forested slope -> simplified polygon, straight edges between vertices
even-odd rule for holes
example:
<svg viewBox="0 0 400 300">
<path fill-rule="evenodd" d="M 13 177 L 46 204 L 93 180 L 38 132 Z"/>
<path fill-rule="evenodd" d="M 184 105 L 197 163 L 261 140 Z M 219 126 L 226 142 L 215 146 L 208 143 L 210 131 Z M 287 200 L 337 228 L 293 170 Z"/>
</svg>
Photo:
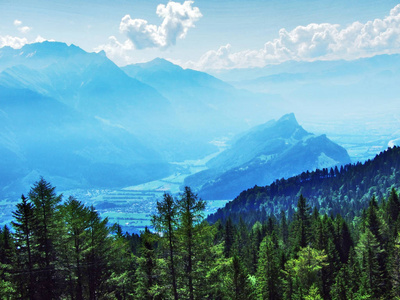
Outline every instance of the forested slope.
<svg viewBox="0 0 400 300">
<path fill-rule="evenodd" d="M 270 214 L 279 215 L 281 210 L 288 211 L 289 215 L 292 215 L 298 198 L 301 194 L 306 197 L 311 205 L 317 207 L 320 212 L 335 215 L 339 213 L 343 216 L 351 219 L 365 206 L 374 194 L 378 199 L 386 195 L 392 187 L 400 187 L 400 147 L 394 147 L 382 152 L 373 159 L 362 163 L 348 164 L 340 168 L 317 170 L 313 172 L 306 172 L 290 178 L 277 180 L 270 185 L 263 187 L 256 186 L 243 192 L 237 197 L 208 218 L 211 223 L 221 219 L 225 219 L 229 216 L 234 220 L 238 221 L 239 215 L 248 221 L 253 222 L 260 219 L 261 215 Z"/>
</svg>

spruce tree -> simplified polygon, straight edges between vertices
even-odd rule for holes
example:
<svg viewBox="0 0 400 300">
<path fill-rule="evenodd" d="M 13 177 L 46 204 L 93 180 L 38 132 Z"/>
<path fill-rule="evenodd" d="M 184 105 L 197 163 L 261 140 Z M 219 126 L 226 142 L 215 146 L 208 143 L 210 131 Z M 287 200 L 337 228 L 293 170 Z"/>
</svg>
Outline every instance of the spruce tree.
<svg viewBox="0 0 400 300">
<path fill-rule="evenodd" d="M 29 199 L 34 204 L 35 228 L 33 228 L 34 238 L 38 246 L 36 254 L 39 271 L 37 273 L 37 278 L 38 294 L 47 299 L 51 300 L 59 297 L 60 287 L 57 281 L 56 271 L 57 259 L 57 248 L 60 236 L 60 227 L 58 215 L 58 206 L 61 200 L 61 196 L 56 196 L 55 187 L 53 187 L 42 178 L 34 184 L 29 193 Z"/>
<path fill-rule="evenodd" d="M 279 269 L 278 252 L 274 243 L 271 236 L 266 236 L 261 243 L 259 253 L 259 258 L 257 270 L 257 299 L 279 299 L 279 280 L 280 278 L 279 273 Z"/>
<path fill-rule="evenodd" d="M 176 300 L 178 299 L 177 277 L 175 264 L 176 262 L 176 232 L 178 223 L 177 216 L 177 207 L 175 201 L 172 196 L 168 194 L 164 194 L 162 202 L 157 202 L 157 210 L 156 214 L 152 216 L 152 222 L 154 227 L 156 231 L 162 234 L 162 240 L 165 240 L 166 247 L 168 250 L 169 270 L 170 268 L 172 286 L 174 298 Z"/>
<path fill-rule="evenodd" d="M 14 221 L 11 222 L 14 229 L 14 238 L 16 245 L 17 253 L 16 251 L 17 259 L 17 272 L 16 277 L 22 298 L 34 299 L 35 291 L 35 275 L 34 271 L 35 263 L 34 259 L 36 251 L 35 247 L 34 232 L 33 232 L 36 227 L 36 220 L 32 203 L 23 195 L 21 197 L 21 202 L 16 205 L 17 210 L 13 212 Z M 28 274 L 26 276 L 24 271 Z"/>
<path fill-rule="evenodd" d="M 184 281 L 186 281 L 186 292 L 189 299 L 194 300 L 195 296 L 195 281 L 197 280 L 194 267 L 198 258 L 199 258 L 198 252 L 201 251 L 208 250 L 199 248 L 200 243 L 199 239 L 201 236 L 202 223 L 204 215 L 205 202 L 197 197 L 197 195 L 193 193 L 189 187 L 185 187 L 184 191 L 180 196 L 177 202 L 177 209 L 178 207 L 180 225 L 179 230 L 179 237 L 181 240 L 181 253 L 184 266 Z"/>
</svg>

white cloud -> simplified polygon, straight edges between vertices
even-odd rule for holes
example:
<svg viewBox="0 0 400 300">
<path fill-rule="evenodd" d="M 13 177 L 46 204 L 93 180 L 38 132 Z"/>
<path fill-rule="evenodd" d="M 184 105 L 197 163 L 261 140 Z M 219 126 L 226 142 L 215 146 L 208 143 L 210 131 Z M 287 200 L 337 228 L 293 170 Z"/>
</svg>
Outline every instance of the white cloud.
<svg viewBox="0 0 400 300">
<path fill-rule="evenodd" d="M 207 52 L 196 62 L 187 62 L 186 67 L 201 69 L 242 68 L 247 67 L 258 67 L 273 63 L 278 63 L 289 60 L 300 60 L 307 61 L 320 60 L 353 59 L 381 54 L 400 53 L 400 3 L 390 11 L 389 15 L 381 19 L 376 19 L 365 23 L 355 22 L 346 27 L 335 24 L 324 23 L 322 24 L 310 24 L 306 26 L 299 26 L 290 31 L 283 28 L 279 32 L 279 37 L 271 41 L 266 42 L 263 48 L 258 50 L 249 50 L 237 52 L 233 52 L 231 45 L 222 46 L 217 51 L 213 50 Z"/>
<path fill-rule="evenodd" d="M 22 47 L 29 42 L 28 41 L 26 38 L 23 38 L 15 37 L 8 35 L 4 36 L 0 36 L 0 48 L 5 46 L 9 46 L 13 48 L 18 49 Z"/>
<path fill-rule="evenodd" d="M 136 49 L 153 48 L 166 48 L 176 44 L 177 39 L 181 39 L 185 38 L 189 29 L 195 27 L 194 23 L 203 17 L 198 7 L 192 7 L 193 1 L 186 1 L 182 4 L 171 1 L 167 5 L 159 4 L 157 7 L 156 14 L 163 20 L 160 26 L 153 25 L 142 19 L 132 19 L 129 14 L 123 17 L 120 24 L 120 31 L 126 35 L 132 43 Z"/>
<path fill-rule="evenodd" d="M 183 4 L 171 1 L 167 5 L 159 4 L 155 13 L 163 20 L 160 26 L 149 24 L 148 21 L 141 19 L 132 19 L 130 15 L 127 15 L 122 18 L 119 29 L 121 33 L 125 34 L 127 38 L 125 42 L 121 42 L 114 36 L 110 36 L 107 44 L 100 45 L 93 50 L 97 52 L 104 50 L 109 58 L 119 65 L 123 65 L 132 62 L 133 58 L 133 50 L 138 50 L 148 48 L 153 48 L 164 49 L 176 44 L 177 40 L 185 38 L 190 28 L 195 27 L 195 23 L 203 16 L 198 7 L 192 7 L 193 1 L 185 1 Z"/>
<path fill-rule="evenodd" d="M 23 47 L 25 44 L 36 43 L 40 43 L 44 41 L 55 41 L 53 40 L 49 40 L 44 38 L 39 35 L 35 39 L 30 41 L 26 38 L 15 37 L 8 35 L 4 36 L 0 36 L 0 48 L 7 46 L 11 47 L 15 49 L 19 49 Z"/>
<path fill-rule="evenodd" d="M 23 25 L 22 24 L 22 21 L 21 21 L 17 19 L 15 20 L 14 20 L 13 24 L 18 27 L 19 26 Z"/>
<path fill-rule="evenodd" d="M 15 20 L 14 20 L 13 24 L 17 27 L 18 31 L 19 31 L 24 34 L 29 32 L 32 28 L 27 26 L 22 26 L 22 21 L 21 21 L 17 19 Z"/>
<path fill-rule="evenodd" d="M 133 44 L 129 39 L 124 42 L 125 43 L 120 43 L 115 36 L 111 36 L 110 38 L 109 36 L 109 41 L 107 44 L 101 45 L 95 48 L 94 51 L 98 52 L 102 50 L 106 52 L 108 57 L 112 60 L 118 64 L 123 65 L 129 63 L 132 59 L 129 54 L 130 50 L 134 50 L 134 46 Z"/>
<path fill-rule="evenodd" d="M 22 27 L 18 27 L 18 30 L 22 33 L 27 33 L 33 28 L 26 26 L 20 26 Z"/>
</svg>

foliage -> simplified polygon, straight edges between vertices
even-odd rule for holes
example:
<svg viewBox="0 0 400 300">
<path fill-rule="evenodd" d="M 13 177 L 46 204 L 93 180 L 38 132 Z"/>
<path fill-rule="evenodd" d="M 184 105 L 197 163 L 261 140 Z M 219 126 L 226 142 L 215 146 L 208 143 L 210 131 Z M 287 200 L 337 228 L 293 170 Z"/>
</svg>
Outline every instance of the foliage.
<svg viewBox="0 0 400 300">
<path fill-rule="evenodd" d="M 108 220 L 100 217 L 94 207 L 88 207 L 73 197 L 63 200 L 61 195 L 56 195 L 54 187 L 43 179 L 33 185 L 28 197 L 22 196 L 13 214 L 12 231 L 6 226 L 0 229 L 0 299 L 7 299 L 341 299 L 396 299 L 400 297 L 400 203 L 397 191 L 385 174 L 389 173 L 396 179 L 400 151 L 395 147 L 363 165 L 353 165 L 327 173 L 330 177 L 313 178 L 317 172 L 301 177 L 304 182 L 294 197 L 288 189 L 291 179 L 265 188 L 270 193 L 267 199 L 259 203 L 256 197 L 239 208 L 240 199 L 262 188 L 256 188 L 243 194 L 223 212 L 230 212 L 211 226 L 204 218 L 205 203 L 187 187 L 177 199 L 167 194 L 157 203 L 157 210 L 152 219 L 155 231 L 147 229 L 139 235 L 123 233 L 120 226 L 108 224 Z M 381 191 L 366 200 L 357 180 L 362 177 L 364 182 L 376 184 L 369 191 Z M 323 201 L 306 198 L 307 188 L 326 193 Z M 276 197 L 270 197 L 273 189 Z M 329 211 L 324 204 L 329 203 Z"/>
</svg>

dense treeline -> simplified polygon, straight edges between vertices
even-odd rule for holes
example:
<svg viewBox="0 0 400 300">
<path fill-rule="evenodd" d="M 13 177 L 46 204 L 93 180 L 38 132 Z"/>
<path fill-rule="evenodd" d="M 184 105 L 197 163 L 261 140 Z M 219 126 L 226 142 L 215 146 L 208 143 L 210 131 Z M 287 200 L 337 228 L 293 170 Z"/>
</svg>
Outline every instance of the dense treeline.
<svg viewBox="0 0 400 300">
<path fill-rule="evenodd" d="M 218 220 L 226 220 L 229 216 L 236 224 L 242 218 L 247 222 L 262 221 L 266 214 L 274 214 L 277 218 L 282 210 L 287 211 L 291 217 L 296 206 L 296 200 L 301 194 L 308 199 L 310 205 L 315 206 L 323 214 L 333 215 L 340 214 L 347 220 L 352 220 L 361 210 L 367 206 L 370 199 L 374 195 L 379 199 L 385 196 L 392 187 L 400 188 L 400 147 L 395 146 L 381 153 L 374 158 L 363 163 L 349 164 L 344 166 L 307 172 L 291 178 L 277 180 L 270 185 L 263 187 L 255 187 L 242 192 L 239 196 L 212 215 L 207 218 L 212 223 Z"/>
<path fill-rule="evenodd" d="M 167 193 L 157 204 L 157 210 L 152 217 L 154 231 L 146 230 L 139 235 L 123 233 L 118 225 L 109 226 L 107 219 L 102 219 L 93 207 L 88 207 L 72 197 L 64 200 L 49 183 L 42 179 L 32 187 L 27 197 L 22 196 L 15 210 L 11 229 L 6 226 L 0 230 L 0 299 L 395 299 L 400 297 L 400 201 L 396 188 L 391 188 L 387 194 L 377 199 L 373 194 L 363 207 L 341 206 L 346 218 L 339 214 L 328 213 L 319 206 L 314 206 L 301 194 L 294 196 L 297 203 L 292 211 L 281 210 L 278 214 L 264 210 L 254 211 L 253 221 L 250 210 L 236 221 L 229 216 L 210 225 L 204 218 L 205 203 L 187 187 L 176 199 Z M 390 167 L 396 163 L 385 158 L 383 168 Z M 393 151 L 389 150 L 383 154 L 392 157 Z"/>
<path fill-rule="evenodd" d="M 61 196 L 55 194 L 55 188 L 49 183 L 42 179 L 34 185 L 29 193 L 28 197 L 22 196 L 13 213 L 12 231 L 6 225 L 0 232 L 0 299 L 97 299 L 101 297 L 116 298 L 121 298 L 128 290 L 132 290 L 130 279 L 131 274 L 135 269 L 130 248 L 127 239 L 131 236 L 123 235 L 119 226 L 108 226 L 108 219 L 102 219 L 93 207 L 86 207 L 79 201 L 71 197 L 61 204 Z"/>
<path fill-rule="evenodd" d="M 301 194 L 291 219 L 282 210 L 279 219 L 272 215 L 265 218 L 264 222 L 246 223 L 241 218 L 237 225 L 229 218 L 224 222 L 219 221 L 212 225 L 206 222 L 203 215 L 205 203 L 188 188 L 176 199 L 167 194 L 158 202 L 157 211 L 152 220 L 156 233 L 147 229 L 139 235 L 122 234 L 119 226 L 107 227 L 107 219 L 101 220 L 93 207 L 87 207 L 71 197 L 63 205 L 48 182 L 41 180 L 32 188 L 28 198 L 22 197 L 14 213 L 13 232 L 5 226 L 0 232 L 0 299 L 394 299 L 400 296 L 400 203 L 398 195 L 394 187 L 387 197 L 378 202 L 373 195 L 365 209 L 348 224 L 339 214 L 334 217 L 319 213 L 316 208 L 312 209 Z"/>
</svg>

